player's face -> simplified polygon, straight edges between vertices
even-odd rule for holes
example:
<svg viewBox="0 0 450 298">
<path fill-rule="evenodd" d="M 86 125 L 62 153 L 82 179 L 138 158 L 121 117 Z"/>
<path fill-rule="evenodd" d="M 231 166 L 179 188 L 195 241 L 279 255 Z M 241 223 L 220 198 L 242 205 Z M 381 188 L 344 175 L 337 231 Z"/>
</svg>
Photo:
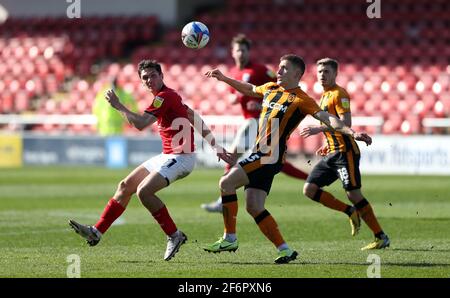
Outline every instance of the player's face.
<svg viewBox="0 0 450 298">
<path fill-rule="evenodd" d="M 163 75 L 159 73 L 156 69 L 150 68 L 148 68 L 141 71 L 141 80 L 142 84 L 148 88 L 151 92 L 155 94 L 159 92 L 163 85 Z"/>
<path fill-rule="evenodd" d="M 279 67 L 277 73 L 277 84 L 285 88 L 288 87 L 288 88 L 292 88 L 298 85 L 299 81 L 300 73 L 300 69 L 287 60 L 282 60 L 279 65 Z"/>
<path fill-rule="evenodd" d="M 249 59 L 249 50 L 247 46 L 243 44 L 234 43 L 232 47 L 232 56 L 235 61 L 235 64 L 240 66 L 244 66 L 248 63 Z"/>
<path fill-rule="evenodd" d="M 334 85 L 335 83 L 337 73 L 333 69 L 330 65 L 318 65 L 317 72 L 317 78 L 321 85 L 326 88 L 326 87 L 330 87 Z"/>
</svg>

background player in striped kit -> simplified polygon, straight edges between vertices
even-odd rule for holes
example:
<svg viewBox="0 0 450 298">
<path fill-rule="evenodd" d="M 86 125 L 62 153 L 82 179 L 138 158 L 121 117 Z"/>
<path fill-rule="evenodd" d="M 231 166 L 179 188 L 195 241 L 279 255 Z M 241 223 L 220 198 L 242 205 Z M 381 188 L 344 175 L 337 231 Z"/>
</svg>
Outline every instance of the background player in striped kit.
<svg viewBox="0 0 450 298">
<path fill-rule="evenodd" d="M 352 236 L 356 235 L 360 228 L 360 215 L 374 234 L 375 238 L 373 242 L 362 248 L 361 250 L 386 248 L 391 244 L 388 237 L 383 231 L 370 204 L 361 193 L 361 176 L 359 168 L 360 152 L 357 144 L 353 138 L 336 131 L 332 131 L 325 125 L 302 128 L 301 136 L 307 137 L 319 133 L 324 133 L 327 143 L 316 152 L 324 158 L 313 168 L 304 185 L 303 193 L 308 197 L 320 203 L 329 208 L 346 213 L 349 217 L 352 228 Z M 335 83 L 338 71 L 338 63 L 335 59 L 325 58 L 317 61 L 317 77 L 324 89 L 320 102 L 320 107 L 325 111 L 341 119 L 347 126 L 351 127 L 350 97 L 345 89 Z M 330 193 L 322 190 L 323 187 L 331 184 L 338 179 L 340 179 L 347 196 L 354 206 L 348 205 L 337 199 Z"/>
</svg>

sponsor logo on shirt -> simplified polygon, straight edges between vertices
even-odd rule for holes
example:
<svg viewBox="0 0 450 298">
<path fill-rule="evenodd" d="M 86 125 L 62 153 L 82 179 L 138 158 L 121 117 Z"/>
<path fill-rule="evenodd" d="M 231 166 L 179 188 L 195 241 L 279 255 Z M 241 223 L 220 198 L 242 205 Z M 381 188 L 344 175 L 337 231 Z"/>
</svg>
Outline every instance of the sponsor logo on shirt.
<svg viewBox="0 0 450 298">
<path fill-rule="evenodd" d="M 350 102 L 348 98 L 343 98 L 341 99 L 342 107 L 347 109 L 350 108 Z"/>
<path fill-rule="evenodd" d="M 153 101 L 153 105 L 155 108 L 159 108 L 161 107 L 163 102 L 164 102 L 164 99 L 161 97 L 156 96 Z"/>
<path fill-rule="evenodd" d="M 275 110 L 280 110 L 285 113 L 287 111 L 287 107 L 275 102 L 269 102 L 266 100 L 264 100 L 263 103 L 263 107 L 268 107 Z"/>
</svg>

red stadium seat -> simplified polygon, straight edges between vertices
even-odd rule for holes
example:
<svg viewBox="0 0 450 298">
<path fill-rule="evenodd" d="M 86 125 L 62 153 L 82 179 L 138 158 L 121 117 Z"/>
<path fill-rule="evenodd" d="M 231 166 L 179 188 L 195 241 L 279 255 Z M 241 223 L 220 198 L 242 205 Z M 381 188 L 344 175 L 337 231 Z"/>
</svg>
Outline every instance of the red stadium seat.
<svg viewBox="0 0 450 298">
<path fill-rule="evenodd" d="M 410 115 L 402 122 L 400 129 L 403 134 L 416 134 L 421 132 L 421 128 L 420 119 L 418 116 Z"/>
<path fill-rule="evenodd" d="M 304 139 L 303 146 L 303 152 L 307 154 L 315 154 L 315 153 L 320 147 L 323 143 L 323 138 L 321 134 L 317 134 L 319 135 L 314 135 Z"/>
<path fill-rule="evenodd" d="M 244 32 L 253 39 L 253 50 L 263 63 L 277 64 L 280 53 L 294 52 L 304 56 L 309 67 L 301 83 L 313 97 L 318 97 L 321 92 L 315 94 L 313 86 L 316 82 L 314 63 L 316 59 L 326 56 L 336 57 L 340 62 L 338 83 L 347 88 L 351 96 L 352 111 L 356 115 L 382 115 L 388 118 L 384 130 L 388 133 L 414 133 L 418 131 L 416 118 L 426 115 L 449 116 L 450 112 L 450 84 L 448 62 L 450 50 L 446 43 L 450 35 L 450 31 L 445 29 L 447 2 L 428 3 L 412 2 L 407 5 L 397 5 L 396 13 L 385 12 L 381 23 L 368 20 L 350 0 L 319 0 L 309 3 L 290 1 L 231 0 L 226 3 L 220 14 L 214 15 L 206 11 L 196 18 L 207 23 L 212 33 L 210 44 L 198 52 L 180 46 L 179 27 L 164 33 L 162 44 L 149 44 L 155 36 L 158 20 L 154 17 L 84 17 L 80 20 L 69 20 L 65 18 L 31 18 L 27 20 L 11 18 L 0 26 L 2 32 L 9 32 L 0 39 L 0 99 L 1 112 L 35 108 L 31 97 L 36 96 L 44 101 L 58 92 L 65 91 L 65 80 L 73 81 L 73 75 L 82 76 L 71 91 L 77 99 L 60 105 L 52 100 L 42 106 L 43 111 L 69 110 L 76 113 L 89 112 L 93 99 L 101 84 L 83 82 L 92 73 L 94 62 L 102 63 L 103 58 L 121 57 L 137 44 L 131 55 L 132 64 L 122 66 L 118 63 L 100 70 L 99 81 L 108 74 L 119 74 L 119 81 L 147 106 L 152 97 L 141 87 L 136 75 L 135 64 L 144 58 L 153 57 L 163 62 L 166 83 L 204 111 L 210 113 L 241 115 L 240 105 L 230 106 L 224 103 L 229 92 L 227 85 L 203 79 L 203 73 L 220 63 L 226 64 L 225 74 L 232 62 L 229 52 L 229 41 L 236 32 Z M 426 20 L 420 30 L 400 25 L 412 23 L 420 18 Z M 268 12 L 284 14 L 285 18 L 275 22 Z M 415 118 L 406 118 L 402 129 L 398 124 L 398 118 L 410 116 Z M 332 14 L 341 21 L 337 23 L 327 17 Z M 389 116 L 394 112 L 400 115 L 395 119 Z M 73 131 L 86 131 L 82 126 Z M 274 37 L 280 42 L 272 44 Z"/>
<path fill-rule="evenodd" d="M 208 100 L 205 100 L 201 101 L 198 107 L 199 111 L 201 115 L 209 115 L 214 114 L 213 107 L 209 101 Z"/>
<path fill-rule="evenodd" d="M 0 95 L 1 100 L 0 102 L 2 106 L 1 108 L 3 112 L 8 113 L 10 113 L 14 111 L 14 98 L 12 94 L 8 91 L 5 91 L 4 93 Z"/>
<path fill-rule="evenodd" d="M 441 101 L 437 101 L 433 107 L 434 118 L 435 117 L 444 117 L 446 115 L 446 111 L 444 103 Z"/>
<path fill-rule="evenodd" d="M 398 132 L 401 126 L 403 119 L 402 115 L 398 114 L 391 114 L 388 119 L 386 119 L 383 125 L 382 129 L 382 133 L 387 134 L 393 134 Z"/>
<path fill-rule="evenodd" d="M 288 148 L 288 153 L 297 154 L 303 151 L 304 138 L 297 133 L 295 132 L 293 132 L 290 137 L 287 144 Z"/>
</svg>

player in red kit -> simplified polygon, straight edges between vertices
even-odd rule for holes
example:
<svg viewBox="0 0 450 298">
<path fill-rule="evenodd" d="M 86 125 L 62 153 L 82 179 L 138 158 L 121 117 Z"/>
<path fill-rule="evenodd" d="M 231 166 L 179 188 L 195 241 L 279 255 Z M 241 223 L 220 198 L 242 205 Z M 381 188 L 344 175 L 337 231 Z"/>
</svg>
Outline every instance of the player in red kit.
<svg viewBox="0 0 450 298">
<path fill-rule="evenodd" d="M 168 238 L 164 260 L 170 260 L 178 251 L 180 247 L 187 239 L 186 235 L 178 229 L 164 204 L 156 194 L 160 190 L 179 179 L 186 177 L 193 170 L 196 160 L 194 149 L 193 127 L 195 122 L 195 127 L 216 151 L 219 158 L 227 162 L 234 163 L 231 155 L 215 144 L 215 140 L 210 131 L 198 115 L 183 103 L 181 97 L 172 89 L 164 85 L 161 67 L 155 60 L 142 60 L 138 66 L 138 73 L 142 83 L 154 96 L 153 102 L 142 115 L 134 113 L 124 106 L 113 90 L 108 90 L 105 95 L 106 100 L 127 119 L 130 124 L 140 130 L 144 129 L 156 121 L 162 141 L 163 149 L 162 153 L 146 161 L 135 169 L 124 179 L 120 182 L 114 196 L 110 199 L 97 223 L 92 226 L 80 224 L 73 220 L 69 221 L 70 226 L 92 246 L 96 245 L 115 220 L 124 212 L 133 194 L 136 193 L 139 199 L 159 224 Z"/>
<path fill-rule="evenodd" d="M 250 60 L 250 54 L 251 42 L 244 34 L 239 34 L 233 38 L 231 45 L 231 50 L 232 56 L 235 62 L 235 66 L 230 70 L 229 75 L 231 78 L 249 83 L 257 86 L 262 85 L 268 82 L 276 82 L 276 74 L 265 65 L 254 63 Z M 230 102 L 233 104 L 240 104 L 246 122 L 240 128 L 231 146 L 228 151 L 235 154 L 242 155 L 254 145 L 258 129 L 258 121 L 262 108 L 262 99 L 248 96 L 240 93 L 233 88 L 230 88 L 231 96 Z M 285 161 L 281 171 L 290 176 L 299 179 L 305 180 L 308 175 L 295 167 L 290 163 Z M 206 204 L 200 206 L 208 212 L 222 212 L 222 202 L 220 196 L 216 201 Z M 227 165 L 224 172 L 229 172 L 230 167 Z"/>
</svg>

